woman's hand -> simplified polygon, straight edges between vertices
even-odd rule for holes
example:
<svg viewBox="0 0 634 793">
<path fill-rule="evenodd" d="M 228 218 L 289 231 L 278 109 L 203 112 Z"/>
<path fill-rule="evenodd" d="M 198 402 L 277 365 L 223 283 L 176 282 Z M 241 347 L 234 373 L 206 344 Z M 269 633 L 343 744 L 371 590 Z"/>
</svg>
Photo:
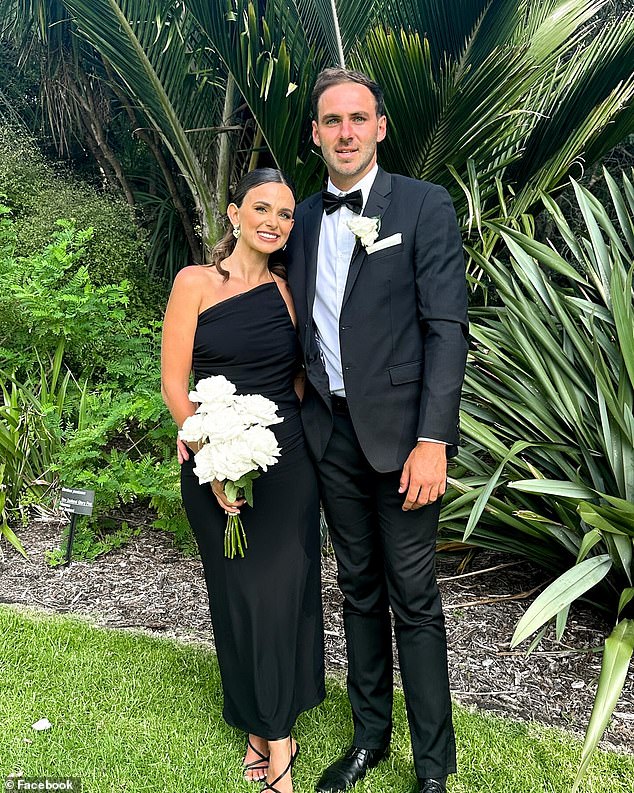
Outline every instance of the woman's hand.
<svg viewBox="0 0 634 793">
<path fill-rule="evenodd" d="M 176 442 L 177 450 L 177 456 L 179 464 L 182 464 L 184 461 L 189 459 L 190 453 L 196 454 L 202 448 L 202 444 L 193 441 L 186 443 L 179 438 L 178 437 Z"/>
<path fill-rule="evenodd" d="M 221 508 L 228 514 L 239 514 L 240 510 L 239 508 L 246 503 L 244 498 L 240 498 L 232 502 L 228 500 L 224 490 L 224 483 L 217 480 L 212 481 L 212 490 Z"/>
</svg>

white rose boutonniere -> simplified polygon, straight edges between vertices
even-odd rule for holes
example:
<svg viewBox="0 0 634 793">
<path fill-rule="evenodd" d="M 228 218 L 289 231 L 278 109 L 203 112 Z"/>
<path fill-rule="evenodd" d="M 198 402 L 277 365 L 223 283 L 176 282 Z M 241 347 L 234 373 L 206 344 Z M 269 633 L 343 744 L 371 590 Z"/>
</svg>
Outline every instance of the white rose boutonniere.
<svg viewBox="0 0 634 793">
<path fill-rule="evenodd" d="M 377 216 L 375 217 L 367 217 L 358 215 L 346 221 L 348 227 L 366 249 L 374 243 L 378 236 L 381 223 L 381 218 Z"/>
</svg>

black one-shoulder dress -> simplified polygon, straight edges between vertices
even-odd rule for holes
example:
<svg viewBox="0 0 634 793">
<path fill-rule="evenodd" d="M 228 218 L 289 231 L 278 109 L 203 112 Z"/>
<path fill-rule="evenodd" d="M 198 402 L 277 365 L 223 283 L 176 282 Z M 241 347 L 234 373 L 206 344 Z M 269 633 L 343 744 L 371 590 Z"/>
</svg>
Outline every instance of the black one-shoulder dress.
<svg viewBox="0 0 634 793">
<path fill-rule="evenodd" d="M 305 448 L 299 413 L 299 402 L 292 386 L 298 354 L 296 335 L 288 310 L 275 282 L 269 282 L 217 304 L 200 313 L 194 340 L 193 361 L 195 381 L 220 373 L 235 384 L 239 394 L 258 393 L 274 401 L 285 421 L 272 427 L 282 451 L 277 463 L 253 482 L 254 507 L 243 506 L 241 515 L 248 543 L 244 558 L 227 559 L 224 555 L 223 540 L 227 516 L 216 501 L 209 484 L 200 485 L 193 471 L 193 454 L 181 468 L 181 490 L 186 512 L 200 551 L 208 590 L 215 643 L 224 693 L 223 716 L 229 724 L 272 741 L 288 735 L 299 713 L 320 703 L 324 697 L 323 630 L 320 581 L 319 500 L 315 474 Z"/>
</svg>

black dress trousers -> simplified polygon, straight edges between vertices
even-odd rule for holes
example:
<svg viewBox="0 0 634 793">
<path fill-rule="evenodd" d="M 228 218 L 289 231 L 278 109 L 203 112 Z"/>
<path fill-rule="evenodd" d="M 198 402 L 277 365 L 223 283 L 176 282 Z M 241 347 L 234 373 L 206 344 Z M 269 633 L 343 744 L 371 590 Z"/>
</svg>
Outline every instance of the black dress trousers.
<svg viewBox="0 0 634 793">
<path fill-rule="evenodd" d="M 354 745 L 367 748 L 381 748 L 389 742 L 392 724 L 393 667 L 390 608 L 394 616 L 396 641 L 417 777 L 434 779 L 455 772 L 456 765 L 447 664 L 447 651 L 444 619 L 435 573 L 435 550 L 440 501 L 413 511 L 403 512 L 404 495 L 398 492 L 401 471 L 378 473 L 370 466 L 361 449 L 347 410 L 335 409 L 333 432 L 322 460 L 318 462 L 321 495 L 338 566 L 338 582 L 344 596 L 343 612 L 348 659 L 348 693 L 354 717 Z"/>
</svg>

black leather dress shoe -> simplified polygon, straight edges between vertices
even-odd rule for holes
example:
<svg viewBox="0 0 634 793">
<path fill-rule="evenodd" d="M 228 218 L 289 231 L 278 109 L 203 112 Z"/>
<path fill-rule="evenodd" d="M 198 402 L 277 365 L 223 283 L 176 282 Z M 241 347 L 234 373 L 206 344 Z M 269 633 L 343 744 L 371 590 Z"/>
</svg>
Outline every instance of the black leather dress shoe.
<svg viewBox="0 0 634 793">
<path fill-rule="evenodd" d="M 364 777 L 368 771 L 389 755 L 389 747 L 378 749 L 369 749 L 352 746 L 345 755 L 327 768 L 314 789 L 319 793 L 333 793 L 346 790 Z"/>
<path fill-rule="evenodd" d="M 426 779 L 419 779 L 419 793 L 446 793 L 446 776 L 445 778 L 437 779 L 430 778 Z"/>
</svg>

